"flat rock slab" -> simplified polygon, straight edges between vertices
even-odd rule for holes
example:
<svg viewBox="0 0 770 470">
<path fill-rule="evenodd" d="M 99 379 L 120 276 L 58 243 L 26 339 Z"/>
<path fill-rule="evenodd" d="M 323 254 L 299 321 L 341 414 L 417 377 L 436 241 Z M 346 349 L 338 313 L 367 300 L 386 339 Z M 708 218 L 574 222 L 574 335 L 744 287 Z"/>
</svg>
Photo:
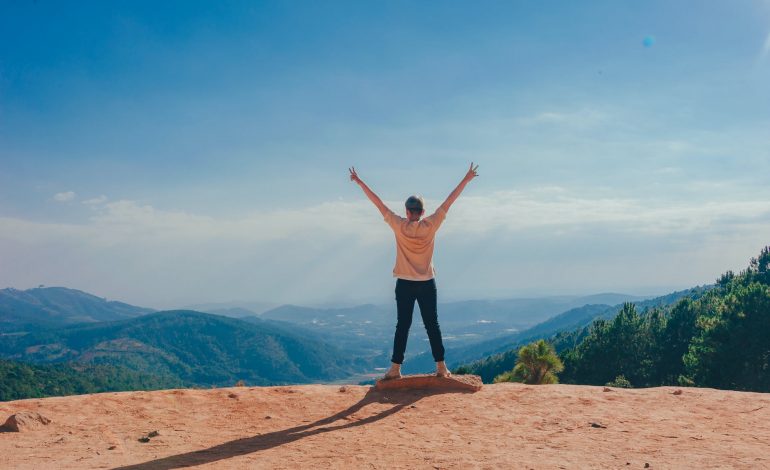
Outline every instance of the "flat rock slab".
<svg viewBox="0 0 770 470">
<path fill-rule="evenodd" d="M 398 379 L 380 379 L 375 384 L 375 390 L 406 390 L 419 389 L 452 390 L 479 391 L 482 387 L 482 382 L 480 377 L 476 375 L 453 375 L 450 377 L 441 377 L 431 374 L 423 374 L 419 375 L 408 375 Z"/>
</svg>

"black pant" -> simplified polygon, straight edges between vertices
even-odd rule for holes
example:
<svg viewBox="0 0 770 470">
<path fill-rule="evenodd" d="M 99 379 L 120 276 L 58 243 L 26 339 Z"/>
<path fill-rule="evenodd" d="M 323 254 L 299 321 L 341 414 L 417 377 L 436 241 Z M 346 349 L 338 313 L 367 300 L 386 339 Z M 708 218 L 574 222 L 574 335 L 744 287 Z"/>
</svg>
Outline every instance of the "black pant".
<svg viewBox="0 0 770 470">
<path fill-rule="evenodd" d="M 412 320 L 415 299 L 417 301 L 428 336 L 434 360 L 438 362 L 444 360 L 444 350 L 441 333 L 437 317 L 437 292 L 435 279 L 424 281 L 411 281 L 398 278 L 396 284 L 395 292 L 397 305 L 397 322 L 394 341 L 393 354 L 391 361 L 399 364 L 403 363 L 409 330 Z"/>
</svg>

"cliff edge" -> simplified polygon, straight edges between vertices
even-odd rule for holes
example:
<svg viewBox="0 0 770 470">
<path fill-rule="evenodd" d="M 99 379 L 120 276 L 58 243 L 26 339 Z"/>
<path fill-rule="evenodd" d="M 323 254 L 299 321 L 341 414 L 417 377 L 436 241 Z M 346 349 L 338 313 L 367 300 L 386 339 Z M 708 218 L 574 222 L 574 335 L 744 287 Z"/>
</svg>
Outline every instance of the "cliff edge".
<svg viewBox="0 0 770 470">
<path fill-rule="evenodd" d="M 309 385 L 278 387 L 243 387 L 201 390 L 184 389 L 149 392 L 125 392 L 0 402 L 0 423 L 13 414 L 32 411 L 50 420 L 49 424 L 0 434 L 0 468 L 103 468 L 168 469 L 199 465 L 203 468 L 667 468 L 770 468 L 770 395 L 696 388 L 611 389 L 594 386 L 495 384 L 476 392 L 429 390 L 377 390 L 364 386 Z"/>
</svg>

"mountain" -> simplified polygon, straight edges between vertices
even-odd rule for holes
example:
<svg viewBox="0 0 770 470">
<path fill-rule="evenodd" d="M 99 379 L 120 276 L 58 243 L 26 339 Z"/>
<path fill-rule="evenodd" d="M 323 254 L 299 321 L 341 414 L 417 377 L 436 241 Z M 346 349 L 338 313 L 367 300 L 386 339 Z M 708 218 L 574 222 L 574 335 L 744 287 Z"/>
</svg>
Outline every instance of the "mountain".
<svg viewBox="0 0 770 470">
<path fill-rule="evenodd" d="M 240 380 L 257 385 L 310 382 L 343 378 L 366 368 L 366 361 L 352 359 L 330 343 L 290 333 L 287 327 L 282 328 L 266 322 L 253 323 L 194 311 L 168 311 L 149 314 L 129 320 L 71 326 L 56 330 L 40 331 L 26 334 L 0 335 L 0 356 L 12 360 L 36 363 L 69 362 L 91 364 L 116 364 L 136 371 L 173 377 L 184 383 L 198 385 L 231 385 Z"/>
<path fill-rule="evenodd" d="M 275 308 L 277 304 L 269 302 L 251 301 L 232 301 L 228 302 L 204 303 L 190 305 L 179 308 L 182 310 L 191 310 L 239 318 L 249 316 L 259 315 L 271 309 Z"/>
<path fill-rule="evenodd" d="M 611 320 L 600 319 L 592 323 L 579 342 L 558 349 L 565 367 L 558 377 L 568 383 L 602 385 L 608 383 L 620 383 L 635 387 L 650 387 L 664 385 L 684 385 L 770 393 L 770 276 L 770 245 L 762 249 L 758 257 L 751 259 L 747 268 L 737 273 L 729 271 L 719 277 L 715 286 L 701 296 L 683 299 L 670 308 L 639 311 L 632 305 L 627 305 Z"/>
<path fill-rule="evenodd" d="M 151 313 L 152 309 L 143 308 L 116 301 L 110 301 L 78 290 L 59 287 L 49 287 L 24 290 L 9 288 L 0 290 L 0 331 L 13 331 L 38 327 L 57 327 L 71 324 L 123 320 Z"/>
<path fill-rule="evenodd" d="M 588 296 L 564 296 L 533 298 L 522 298 L 491 300 L 473 300 L 439 303 L 439 317 L 442 327 L 451 328 L 476 324 L 498 324 L 497 329 L 506 328 L 522 329 L 527 328 L 566 310 L 589 304 L 601 303 L 612 305 L 628 301 L 639 301 L 647 298 L 622 294 L 607 293 Z M 387 325 L 389 329 L 395 325 L 395 303 L 382 305 L 367 304 L 346 308 L 319 308 L 285 305 L 261 313 L 260 318 L 271 319 L 301 324 L 312 324 L 326 326 L 364 322 Z"/>
<path fill-rule="evenodd" d="M 454 367 L 513 349 L 518 349 L 518 345 L 537 339 L 550 337 L 560 332 L 573 330 L 587 325 L 597 318 L 612 318 L 620 309 L 623 305 L 588 304 L 568 310 L 528 329 L 458 348 L 447 348 L 446 355 L 449 365 Z M 675 292 L 651 299 L 638 300 L 632 303 L 643 309 L 673 304 L 682 298 L 701 295 L 710 288 L 706 286 Z M 433 369 L 434 364 L 430 353 L 423 353 L 408 359 L 403 366 L 406 373 L 423 372 Z M 600 297 L 587 297 L 592 300 L 602 299 Z"/>
<path fill-rule="evenodd" d="M 589 304 L 603 304 L 612 305 L 628 301 L 640 301 L 648 298 L 623 294 L 608 293 L 585 296 L 564 296 L 486 300 L 473 300 L 443 303 L 439 305 L 439 319 L 442 326 L 458 323 L 469 323 L 488 322 L 497 323 L 506 327 L 521 330 L 526 329 L 565 311 Z"/>
<path fill-rule="evenodd" d="M 222 308 L 200 309 L 188 308 L 191 310 L 199 311 L 207 313 L 229 317 L 234 318 L 247 318 L 256 317 L 258 314 L 254 311 L 243 308 L 237 307 L 232 307 L 230 308 Z"/>
<path fill-rule="evenodd" d="M 459 348 L 502 336 L 507 336 L 535 325 L 543 320 L 573 308 L 600 301 L 615 302 L 638 300 L 643 298 L 624 294 L 608 293 L 582 297 L 574 296 L 488 300 L 474 300 L 439 303 L 439 319 L 446 347 Z M 369 358 L 377 356 L 387 365 L 393 338 L 393 333 L 396 321 L 395 303 L 384 305 L 367 304 L 343 308 L 320 308 L 291 305 L 284 305 L 264 312 L 258 318 L 287 322 L 321 333 L 329 340 L 356 355 Z M 429 346 L 421 325 L 419 310 L 415 305 L 414 323 L 408 353 L 413 356 L 427 351 Z"/>
<path fill-rule="evenodd" d="M 331 324 L 347 324 L 351 322 L 372 322 L 383 323 L 388 322 L 389 309 L 371 304 L 366 304 L 353 307 L 339 308 L 321 308 L 305 307 L 287 304 L 267 311 L 261 314 L 259 318 L 283 321 L 300 324 L 326 325 Z"/>
</svg>

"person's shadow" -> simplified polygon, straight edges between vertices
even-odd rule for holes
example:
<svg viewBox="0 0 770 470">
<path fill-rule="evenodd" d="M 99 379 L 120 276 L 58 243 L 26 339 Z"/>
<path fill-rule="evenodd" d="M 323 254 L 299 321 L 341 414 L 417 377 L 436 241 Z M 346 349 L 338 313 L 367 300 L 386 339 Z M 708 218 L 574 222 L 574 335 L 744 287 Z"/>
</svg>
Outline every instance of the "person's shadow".
<svg viewBox="0 0 770 470">
<path fill-rule="evenodd" d="M 114 470 L 129 470 L 172 469 L 204 464 L 261 451 L 299 440 L 313 435 L 366 425 L 392 415 L 427 396 L 448 393 L 473 393 L 465 391 L 443 390 L 375 391 L 372 387 L 360 401 L 348 408 L 335 414 L 312 423 L 264 434 L 239 439 L 227 442 L 205 449 L 171 456 L 133 465 L 118 467 Z M 331 424 L 347 417 L 373 403 L 382 403 L 393 404 L 391 408 L 360 420 L 335 425 Z"/>
</svg>

